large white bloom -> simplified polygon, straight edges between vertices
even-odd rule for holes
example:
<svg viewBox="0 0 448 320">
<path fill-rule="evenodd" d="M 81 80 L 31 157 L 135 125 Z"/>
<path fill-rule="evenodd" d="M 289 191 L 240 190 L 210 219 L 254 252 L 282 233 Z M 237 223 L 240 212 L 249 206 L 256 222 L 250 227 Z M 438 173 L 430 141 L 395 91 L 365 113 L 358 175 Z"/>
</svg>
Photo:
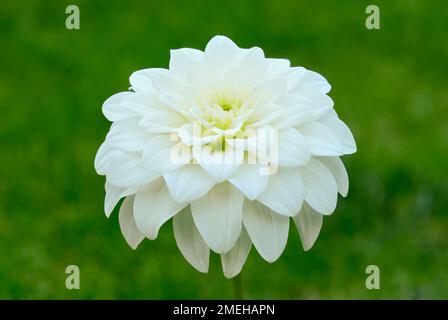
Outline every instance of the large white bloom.
<svg viewBox="0 0 448 320">
<path fill-rule="evenodd" d="M 135 249 L 144 238 L 155 239 L 161 226 L 172 217 L 175 240 L 180 250 L 188 262 L 201 272 L 208 272 L 210 249 L 220 255 L 225 276 L 231 278 L 240 272 L 253 243 L 256 249 L 265 260 L 272 262 L 279 258 L 287 243 L 290 217 L 297 226 L 304 250 L 310 249 L 318 236 L 324 215 L 329 215 L 335 210 L 338 192 L 345 197 L 348 190 L 348 177 L 340 156 L 356 152 L 356 146 L 350 130 L 338 117 L 333 108 L 333 101 L 327 94 L 331 87 L 321 75 L 301 67 L 291 67 L 288 59 L 266 59 L 261 48 L 240 49 L 227 37 L 215 36 L 207 45 L 204 52 L 193 49 L 172 50 L 168 69 L 154 68 L 137 71 L 130 76 L 131 91 L 115 94 L 103 104 L 103 113 L 113 124 L 94 161 L 97 173 L 106 176 L 105 212 L 108 217 L 120 199 L 125 197 L 119 212 L 120 227 L 128 244 Z M 254 131 L 262 133 L 264 129 L 277 132 L 277 157 L 266 159 L 266 152 L 258 152 L 260 148 L 250 143 Z M 229 153 L 240 160 L 229 163 L 204 161 L 204 154 L 210 159 L 219 158 Z M 261 174 L 262 167 L 276 168 L 269 174 Z M 182 155 L 173 162 L 173 149 Z M 254 155 L 258 162 L 249 162 L 249 157 Z"/>
</svg>

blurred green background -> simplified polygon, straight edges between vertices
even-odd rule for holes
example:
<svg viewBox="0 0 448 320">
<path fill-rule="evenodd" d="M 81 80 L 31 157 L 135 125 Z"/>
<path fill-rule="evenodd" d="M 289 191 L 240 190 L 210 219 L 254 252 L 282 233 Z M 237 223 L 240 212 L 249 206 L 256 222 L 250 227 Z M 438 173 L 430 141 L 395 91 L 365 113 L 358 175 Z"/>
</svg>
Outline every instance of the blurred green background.
<svg viewBox="0 0 448 320">
<path fill-rule="evenodd" d="M 311 251 L 303 253 L 296 229 L 291 227 L 288 247 L 274 265 L 263 261 L 253 248 L 241 275 L 246 298 L 303 299 L 317 298 L 382 299 L 448 298 L 448 36 L 448 5 L 446 1 L 238 1 L 80 1 L 3 1 L 0 7 L 0 144 L 0 299 L 72 299 L 233 298 L 232 282 L 223 277 L 218 256 L 212 255 L 209 274 L 200 274 L 188 265 L 176 247 L 170 222 L 163 227 L 156 242 L 146 241 L 134 252 L 128 247 L 119 230 L 116 210 L 109 220 L 103 213 L 104 177 L 97 176 L 93 167 L 94 156 L 110 125 L 101 112 L 102 102 L 111 95 L 129 88 L 128 77 L 133 71 L 149 67 L 168 67 L 170 48 L 191 47 L 202 49 L 214 34 L 227 35 L 242 47 L 261 46 L 268 57 L 283 57 L 324 75 L 332 85 L 331 97 L 340 116 L 352 130 L 358 145 L 358 153 L 343 158 L 349 172 L 351 188 L 347 199 L 340 198 L 334 215 L 325 219 L 320 237 Z M 65 267 L 70 264 L 79 265 L 81 272 L 81 290 L 71 292 L 65 288 Z M 381 268 L 381 289 L 370 291 L 365 288 L 365 267 L 372 263 Z M 65 7 L 77 3 L 81 12 L 81 30 L 65 29 Z M 381 30 L 367 30 L 365 8 L 373 2 L 381 9 Z"/>
</svg>

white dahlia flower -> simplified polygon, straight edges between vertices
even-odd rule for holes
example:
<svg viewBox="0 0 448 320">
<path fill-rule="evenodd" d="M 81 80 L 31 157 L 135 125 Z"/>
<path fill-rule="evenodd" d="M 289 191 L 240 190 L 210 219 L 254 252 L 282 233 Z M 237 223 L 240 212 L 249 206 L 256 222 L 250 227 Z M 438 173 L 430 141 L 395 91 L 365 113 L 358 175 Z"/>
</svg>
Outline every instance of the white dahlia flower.
<svg viewBox="0 0 448 320">
<path fill-rule="evenodd" d="M 333 108 L 333 101 L 327 94 L 331 87 L 320 74 L 301 67 L 291 67 L 289 60 L 265 58 L 261 48 L 240 49 L 227 37 L 215 36 L 207 45 L 204 52 L 194 49 L 172 50 L 168 69 L 154 68 L 137 71 L 130 76 L 131 90 L 113 95 L 103 104 L 103 114 L 113 123 L 96 156 L 95 167 L 98 174 L 106 176 L 105 212 L 108 217 L 121 198 L 125 198 L 119 211 L 119 221 L 122 233 L 130 246 L 135 249 L 144 238 L 155 239 L 161 226 L 172 217 L 175 240 L 182 254 L 191 265 L 201 272 L 208 272 L 210 249 L 220 255 L 225 276 L 231 278 L 240 272 L 253 243 L 260 255 L 268 262 L 273 262 L 282 254 L 287 242 L 290 218 L 295 222 L 305 251 L 312 247 L 321 229 L 323 215 L 330 215 L 335 210 L 338 192 L 344 197 L 348 190 L 348 177 L 340 156 L 356 152 L 356 146 L 350 130 L 338 117 Z"/>
</svg>

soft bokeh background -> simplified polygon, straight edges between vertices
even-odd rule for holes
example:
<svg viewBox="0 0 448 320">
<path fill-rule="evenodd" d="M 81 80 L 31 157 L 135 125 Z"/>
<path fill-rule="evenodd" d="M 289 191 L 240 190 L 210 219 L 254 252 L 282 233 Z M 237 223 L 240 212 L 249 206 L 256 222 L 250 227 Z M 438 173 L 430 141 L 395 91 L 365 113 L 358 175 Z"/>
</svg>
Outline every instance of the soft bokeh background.
<svg viewBox="0 0 448 320">
<path fill-rule="evenodd" d="M 333 86 L 331 94 L 341 118 L 350 126 L 358 143 L 358 153 L 343 158 L 351 177 L 349 197 L 340 199 L 335 214 L 325 219 L 320 237 L 311 251 L 303 253 L 296 229 L 291 227 L 288 245 L 282 257 L 274 264 L 265 263 L 252 248 L 241 278 L 246 298 L 325 299 L 448 298 L 448 77 L 448 4 L 444 1 L 372 1 L 381 8 L 381 30 L 367 30 L 364 25 L 367 1 L 126 1 L 3 1 L 0 7 L 0 155 L 0 298 L 124 299 L 181 298 L 233 298 L 232 282 L 223 277 L 218 257 L 213 254 L 209 274 L 200 274 L 188 265 L 176 247 L 170 222 L 163 227 L 156 242 L 146 241 L 134 252 L 128 247 L 120 233 L 116 210 L 109 220 L 103 214 L 104 178 L 94 173 L 93 158 L 110 125 L 101 113 L 102 102 L 113 93 L 128 89 L 128 76 L 135 70 L 150 67 L 167 67 L 170 48 L 189 47 L 202 48 L 214 34 L 226 34 L 242 47 L 261 46 L 269 57 L 287 57 L 294 63 L 322 73 Z M 81 268 L 81 291 L 70 291 L 65 288 L 65 267 L 74 263 Z M 366 265 L 377 264 L 381 270 L 381 290 L 369 291 L 364 286 Z M 74 2 L 81 11 L 81 30 L 68 31 L 65 27 L 65 7 Z"/>
</svg>

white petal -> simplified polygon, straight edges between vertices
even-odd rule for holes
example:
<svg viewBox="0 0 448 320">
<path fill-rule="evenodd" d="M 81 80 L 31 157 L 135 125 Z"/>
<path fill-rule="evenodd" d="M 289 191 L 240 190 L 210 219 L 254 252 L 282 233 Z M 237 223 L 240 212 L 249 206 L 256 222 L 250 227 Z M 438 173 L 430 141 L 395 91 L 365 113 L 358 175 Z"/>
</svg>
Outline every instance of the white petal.
<svg viewBox="0 0 448 320">
<path fill-rule="evenodd" d="M 111 121 L 117 121 L 132 118 L 140 117 L 153 109 L 159 108 L 160 103 L 157 99 L 156 95 L 152 93 L 143 92 L 139 93 L 131 92 L 123 92 L 118 94 L 111 97 L 104 102 L 102 110 L 107 119 Z"/>
<path fill-rule="evenodd" d="M 305 203 L 302 208 L 299 214 L 293 218 L 297 228 L 304 250 L 307 251 L 311 248 L 317 239 L 321 229 L 323 220 L 323 215 L 313 210 L 309 205 Z"/>
<path fill-rule="evenodd" d="M 177 113 L 181 114 L 183 116 L 187 119 L 192 120 L 193 118 L 189 112 L 189 109 L 195 104 L 185 95 L 178 94 L 172 93 L 159 94 L 159 98 L 162 104 L 165 108 Z"/>
<path fill-rule="evenodd" d="M 331 86 L 328 82 L 323 76 L 316 72 L 308 70 L 303 80 L 304 80 L 303 90 L 308 89 L 308 90 L 312 89 L 314 90 L 315 89 L 321 92 L 326 94 L 327 93 L 331 90 Z"/>
<path fill-rule="evenodd" d="M 137 192 L 138 188 L 124 188 L 116 187 L 107 182 L 106 182 L 105 186 L 106 196 L 105 194 L 104 210 L 107 217 L 109 217 L 112 212 L 114 208 L 122 197 L 128 196 L 133 194 Z"/>
<path fill-rule="evenodd" d="M 113 95 L 106 100 L 103 104 L 102 109 L 103 113 L 107 119 L 111 121 L 115 121 L 121 119 L 123 116 L 123 112 L 122 101 L 127 97 L 128 97 L 134 93 L 129 91 L 127 92 L 121 92 Z"/>
<path fill-rule="evenodd" d="M 349 181 L 347 172 L 343 163 L 339 157 L 318 157 L 318 160 L 322 162 L 332 173 L 335 177 L 338 188 L 339 193 L 344 197 L 347 195 L 349 186 Z"/>
<path fill-rule="evenodd" d="M 176 203 L 171 197 L 163 179 L 159 178 L 138 191 L 135 197 L 134 206 L 134 216 L 137 226 L 141 232 L 151 240 L 157 238 L 158 232 L 161 226 L 168 220 L 189 204 L 187 203 Z"/>
<path fill-rule="evenodd" d="M 209 264 L 209 255 L 210 251 L 208 246 L 202 238 L 194 223 L 191 213 L 190 205 L 173 217 L 173 227 L 175 239 L 178 247 L 185 259 L 197 270 L 204 273 L 208 272 Z"/>
<path fill-rule="evenodd" d="M 268 64 L 268 69 L 269 75 L 274 77 L 277 76 L 285 76 L 290 70 L 291 62 L 287 59 L 281 59 L 267 58 L 266 61 Z"/>
<path fill-rule="evenodd" d="M 203 59 L 204 54 L 201 50 L 186 48 L 182 48 L 180 49 L 170 50 L 170 56 L 169 69 L 173 71 L 186 77 L 193 73 L 198 72 L 198 68 L 200 64 Z"/>
<path fill-rule="evenodd" d="M 99 175 L 105 175 L 108 169 L 110 164 L 107 160 L 107 155 L 111 152 L 111 148 L 108 146 L 106 142 L 103 142 L 99 148 L 96 154 L 94 162 L 94 166 L 96 171 Z"/>
<path fill-rule="evenodd" d="M 139 125 L 144 131 L 151 133 L 168 133 L 172 132 L 176 130 L 184 124 L 187 120 L 179 114 L 171 111 L 164 110 L 162 111 L 157 111 L 149 113 L 144 117 L 140 120 Z"/>
<path fill-rule="evenodd" d="M 148 69 L 143 69 L 145 70 L 140 70 L 133 73 L 131 75 L 129 79 L 131 86 L 132 90 L 136 92 L 142 92 L 155 93 L 156 91 L 154 87 L 151 79 L 147 71 Z"/>
<path fill-rule="evenodd" d="M 200 198 L 206 194 L 216 183 L 198 164 L 187 164 L 182 167 L 174 171 L 164 174 L 164 178 L 171 195 L 176 202 L 190 202 Z"/>
<path fill-rule="evenodd" d="M 299 132 L 303 134 L 305 138 L 308 147 L 312 155 L 325 156 L 339 156 L 344 154 L 344 150 L 340 142 L 332 130 L 327 126 L 322 123 L 318 122 L 313 122 L 302 125 L 298 128 Z"/>
<path fill-rule="evenodd" d="M 158 135 L 148 140 L 143 152 L 143 159 L 146 168 L 154 172 L 159 172 L 163 173 L 175 170 L 190 161 L 191 155 L 186 149 L 180 155 L 175 151 L 185 149 L 182 143 L 175 141 L 174 136 L 166 134 L 164 135 Z"/>
<path fill-rule="evenodd" d="M 159 173 L 155 173 L 144 168 L 144 163 L 142 159 L 133 155 L 130 160 L 124 161 L 118 165 L 113 167 L 113 170 L 108 171 L 107 178 L 108 182 L 117 187 L 132 188 L 138 187 L 148 183 L 152 181 L 160 175 Z"/>
<path fill-rule="evenodd" d="M 269 179 L 269 175 L 261 174 L 261 166 L 258 164 L 242 164 L 235 175 L 229 179 L 229 182 L 238 188 L 248 199 L 253 200 L 259 196 L 267 187 Z"/>
<path fill-rule="evenodd" d="M 268 262 L 273 262 L 279 258 L 283 251 L 287 243 L 289 227 L 289 217 L 283 216 L 275 213 L 257 201 L 250 202 L 246 200 L 244 206 L 243 221 L 246 229 L 259 254 Z"/>
<path fill-rule="evenodd" d="M 168 69 L 158 68 L 151 68 L 137 71 L 132 74 L 130 78 L 130 82 L 132 87 L 136 92 L 161 93 L 177 93 L 182 91 L 182 85 L 180 79 L 176 77 L 174 73 Z"/>
<path fill-rule="evenodd" d="M 276 120 L 285 112 L 284 108 L 276 104 L 270 103 L 266 103 L 268 104 L 263 104 L 255 108 L 253 113 L 249 116 L 247 128 L 255 128 L 259 127 L 264 126 Z"/>
<path fill-rule="evenodd" d="M 142 151 L 146 143 L 149 138 L 149 134 L 140 129 L 137 118 L 133 118 L 131 119 L 120 120 L 113 123 L 109 132 L 106 137 L 106 141 L 111 148 L 124 151 Z"/>
<path fill-rule="evenodd" d="M 153 180 L 159 175 L 145 169 L 142 164 L 142 160 L 137 152 L 124 152 L 120 150 L 110 148 L 106 141 L 99 149 L 95 159 L 95 168 L 99 174 L 106 175 L 108 182 L 116 187 L 127 188 L 133 188 L 138 187 Z"/>
<path fill-rule="evenodd" d="M 251 248 L 251 242 L 246 230 L 243 227 L 240 236 L 237 242 L 233 248 L 228 252 L 224 254 L 221 254 L 221 258 L 222 266 L 225 277 L 229 279 L 234 277 L 240 273 L 243 266 L 247 258 Z"/>
<path fill-rule="evenodd" d="M 203 238 L 211 249 L 218 253 L 224 253 L 230 250 L 235 244 L 241 232 L 242 222 L 242 215 L 244 196 L 241 192 L 229 183 L 225 182 L 216 185 L 202 198 L 191 203 L 192 214 L 196 225 Z"/>
<path fill-rule="evenodd" d="M 303 189 L 302 178 L 297 168 L 280 167 L 276 174 L 270 176 L 268 185 L 266 190 L 256 199 L 277 213 L 288 216 L 294 216 L 300 211 L 303 201 L 304 190 Z"/>
<path fill-rule="evenodd" d="M 220 134 L 208 135 L 203 135 L 203 130 L 199 123 L 187 123 L 179 127 L 177 131 L 180 141 L 186 145 L 190 146 L 207 144 L 215 141 L 222 136 Z"/>
<path fill-rule="evenodd" d="M 266 79 L 259 82 L 254 88 L 249 99 L 253 103 L 258 105 L 272 103 L 276 103 L 277 99 L 282 96 L 285 92 L 286 88 L 286 80 L 282 78 L 275 78 L 273 79 Z"/>
<path fill-rule="evenodd" d="M 125 239 L 130 247 L 135 250 L 140 243 L 144 239 L 144 235 L 140 233 L 136 225 L 133 214 L 133 210 L 134 196 L 128 196 L 123 202 L 120 208 L 119 215 L 119 223 L 121 231 Z"/>
<path fill-rule="evenodd" d="M 310 153 L 306 144 L 305 138 L 303 136 L 300 132 L 293 128 L 283 130 L 279 131 L 278 138 L 278 164 L 281 166 L 296 166 L 306 164 L 310 159 Z"/>
<path fill-rule="evenodd" d="M 205 49 L 205 53 L 204 57 L 205 61 L 208 66 L 213 68 L 220 67 L 226 67 L 237 60 L 243 54 L 243 50 L 237 47 L 233 41 L 228 38 L 224 36 L 214 36 L 208 43 Z"/>
<path fill-rule="evenodd" d="M 350 154 L 355 153 L 357 149 L 355 141 L 353 136 L 350 130 L 345 123 L 340 120 L 337 116 L 335 111 L 333 109 L 332 112 L 321 120 L 324 124 L 328 126 L 335 134 L 337 138 L 340 142 L 343 148 L 343 154 Z"/>
<path fill-rule="evenodd" d="M 319 161 L 319 160 L 312 158 L 310 162 L 305 166 L 299 168 L 303 180 L 304 194 L 304 199 L 313 209 L 322 214 L 329 215 L 335 210 L 337 202 L 337 186 L 335 178 L 328 168 Z"/>
<path fill-rule="evenodd" d="M 260 80 L 266 76 L 267 63 L 262 48 L 254 47 L 249 49 L 244 50 L 242 56 L 229 68 L 227 70 L 223 76 L 222 83 L 223 89 L 227 92 L 231 92 L 234 97 L 244 97 Z"/>
<path fill-rule="evenodd" d="M 282 116 L 274 125 L 280 129 L 299 126 L 300 125 L 318 120 L 322 118 L 332 110 L 334 104 L 331 98 L 323 94 L 315 94 L 307 96 L 303 96 L 294 94 L 284 94 L 277 101 L 278 104 L 285 108 L 286 111 L 284 116 Z"/>
<path fill-rule="evenodd" d="M 242 149 L 234 148 L 228 143 L 224 151 L 218 150 L 213 150 L 208 146 L 202 146 L 198 152 L 196 148 L 193 148 L 193 154 L 195 159 L 206 172 L 217 182 L 222 182 L 229 179 L 235 175 L 243 161 L 244 153 Z"/>
<path fill-rule="evenodd" d="M 313 71 L 311 71 L 301 67 L 292 68 L 291 78 L 289 82 L 289 91 L 296 93 L 301 94 L 311 91 L 318 91 L 325 94 L 331 90 L 331 87 L 325 78 L 321 75 Z"/>
<path fill-rule="evenodd" d="M 138 151 L 142 151 L 149 137 L 148 135 L 141 132 L 133 131 L 123 132 L 106 137 L 106 140 L 110 147 L 123 151 L 128 152 Z"/>
</svg>

